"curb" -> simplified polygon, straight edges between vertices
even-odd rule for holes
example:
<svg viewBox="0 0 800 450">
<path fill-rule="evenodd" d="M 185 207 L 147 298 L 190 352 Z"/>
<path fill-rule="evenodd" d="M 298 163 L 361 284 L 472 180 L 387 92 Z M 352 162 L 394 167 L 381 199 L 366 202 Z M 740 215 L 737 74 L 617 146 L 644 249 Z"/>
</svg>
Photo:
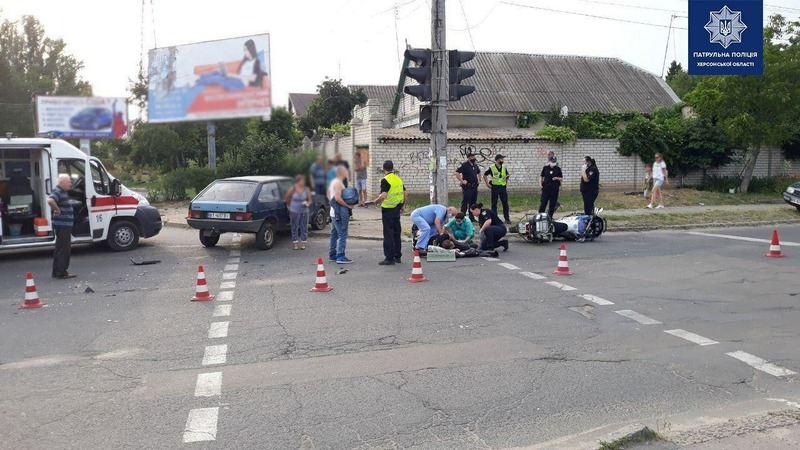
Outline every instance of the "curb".
<svg viewBox="0 0 800 450">
<path fill-rule="evenodd" d="M 364 240 L 371 241 L 382 241 L 384 237 L 380 236 L 352 235 L 349 235 L 348 239 Z M 192 229 L 188 224 L 165 221 L 162 225 L 166 228 L 183 229 Z M 323 231 L 313 231 L 309 230 L 309 235 L 316 236 L 326 236 L 330 233 L 327 233 Z M 411 242 L 411 239 L 403 236 L 402 241 L 405 242 Z"/>
<path fill-rule="evenodd" d="M 688 224 L 676 225 L 663 225 L 615 227 L 608 233 L 619 232 L 637 232 L 661 230 L 684 230 L 691 229 L 714 228 L 750 227 L 784 224 L 799 224 L 800 222 L 796 219 L 779 219 L 781 220 L 767 221 L 729 222 L 719 223 Z"/>
</svg>

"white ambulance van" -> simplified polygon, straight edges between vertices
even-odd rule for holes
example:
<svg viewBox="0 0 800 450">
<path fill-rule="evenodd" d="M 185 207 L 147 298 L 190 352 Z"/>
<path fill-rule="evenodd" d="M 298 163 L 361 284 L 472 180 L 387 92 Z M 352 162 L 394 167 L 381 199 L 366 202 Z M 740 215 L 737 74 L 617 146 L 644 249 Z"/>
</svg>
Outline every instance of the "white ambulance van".
<svg viewBox="0 0 800 450">
<path fill-rule="evenodd" d="M 72 179 L 73 187 L 69 194 L 72 199 L 74 210 L 73 243 L 107 242 L 109 247 L 117 252 L 135 249 L 140 238 L 156 236 L 162 230 L 162 220 L 159 212 L 143 196 L 128 189 L 107 172 L 100 160 L 90 156 L 66 142 L 58 139 L 0 137 L 0 251 L 14 249 L 53 246 L 55 241 L 51 220 L 52 214 L 46 199 L 57 184 L 60 174 L 68 174 Z"/>
</svg>

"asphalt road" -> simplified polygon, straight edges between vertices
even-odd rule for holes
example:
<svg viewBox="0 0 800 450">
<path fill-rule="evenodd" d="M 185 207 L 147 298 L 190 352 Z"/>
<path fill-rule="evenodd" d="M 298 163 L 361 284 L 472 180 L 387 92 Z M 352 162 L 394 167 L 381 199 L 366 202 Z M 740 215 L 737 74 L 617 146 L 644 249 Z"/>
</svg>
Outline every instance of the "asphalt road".
<svg viewBox="0 0 800 450">
<path fill-rule="evenodd" d="M 595 243 L 567 243 L 572 277 L 551 275 L 558 258 L 558 246 L 517 242 L 495 262 L 479 258 L 423 265 L 428 283 L 409 284 L 411 255 L 399 266 L 379 268 L 380 242 L 351 241 L 348 254 L 356 262 L 340 275 L 338 266 L 325 264 L 332 293 L 312 293 L 317 257 L 326 255 L 327 242 L 315 239 L 305 252 L 291 250 L 285 237 L 271 251 L 257 251 L 252 236 L 223 236 L 217 249 L 202 249 L 193 230 L 169 229 L 131 253 L 113 253 L 99 246 L 75 249 L 71 270 L 80 277 L 69 281 L 49 279 L 50 255 L 46 250 L 0 255 L 0 449 L 69 448 L 507 448 L 512 447 L 579 448 L 639 422 L 667 429 L 711 417 L 738 417 L 752 412 L 800 407 L 800 347 L 798 343 L 800 226 L 780 229 L 787 259 L 764 258 L 768 243 L 734 238 L 769 239 L 772 231 L 765 228 L 702 230 L 727 237 L 667 232 L 608 234 Z M 44 309 L 20 311 L 26 271 L 33 271 Z M 203 264 L 215 302 L 192 302 L 198 264 Z M 152 266 L 132 266 L 131 256 L 162 261 Z"/>
</svg>

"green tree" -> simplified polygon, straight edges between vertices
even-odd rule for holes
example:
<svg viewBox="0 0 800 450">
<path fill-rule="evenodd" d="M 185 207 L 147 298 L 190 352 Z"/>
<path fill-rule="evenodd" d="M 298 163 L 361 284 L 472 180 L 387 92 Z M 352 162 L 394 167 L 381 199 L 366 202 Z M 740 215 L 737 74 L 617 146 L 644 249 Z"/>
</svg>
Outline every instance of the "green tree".
<svg viewBox="0 0 800 450">
<path fill-rule="evenodd" d="M 691 76 L 685 71 L 680 63 L 673 61 L 670 66 L 665 79 L 668 84 L 679 98 L 681 99 L 697 85 L 697 78 Z"/>
<path fill-rule="evenodd" d="M 34 16 L 23 16 L 20 21 L 13 21 L 3 18 L 0 24 L 0 109 L 0 129 L 4 132 L 9 131 L 22 136 L 32 136 L 34 132 L 34 120 L 32 103 L 35 96 L 42 95 L 91 95 L 92 91 L 90 84 L 80 78 L 79 74 L 84 64 L 66 52 L 66 44 L 63 40 L 46 37 L 44 28 Z"/>
<path fill-rule="evenodd" d="M 291 148 L 297 147 L 301 142 L 303 135 L 296 127 L 294 116 L 285 108 L 280 107 L 273 109 L 271 117 L 269 121 L 258 121 L 257 130 L 268 135 L 274 135 L 284 142 Z"/>
<path fill-rule="evenodd" d="M 741 192 L 747 192 L 759 154 L 765 146 L 780 146 L 791 140 L 800 126 L 800 38 L 800 22 L 790 22 L 779 15 L 773 15 L 764 30 L 764 72 L 762 76 L 731 76 L 705 77 L 699 81 L 695 89 L 686 96 L 687 102 L 701 115 L 719 124 L 731 141 L 740 148 L 745 149 L 745 163 L 740 188 Z"/>
<path fill-rule="evenodd" d="M 298 125 L 301 131 L 310 137 L 319 127 L 330 128 L 337 124 L 348 123 L 352 118 L 353 107 L 365 104 L 367 100 L 366 94 L 361 89 L 353 90 L 342 84 L 341 80 L 326 78 L 317 88 L 318 95 L 310 104 L 306 116 L 300 119 Z"/>
<path fill-rule="evenodd" d="M 222 178 L 226 177 L 256 175 L 272 175 L 281 172 L 282 166 L 289 152 L 285 143 L 273 134 L 268 135 L 261 132 L 255 132 L 249 134 L 240 144 L 225 154 L 218 168 L 218 175 Z"/>
</svg>

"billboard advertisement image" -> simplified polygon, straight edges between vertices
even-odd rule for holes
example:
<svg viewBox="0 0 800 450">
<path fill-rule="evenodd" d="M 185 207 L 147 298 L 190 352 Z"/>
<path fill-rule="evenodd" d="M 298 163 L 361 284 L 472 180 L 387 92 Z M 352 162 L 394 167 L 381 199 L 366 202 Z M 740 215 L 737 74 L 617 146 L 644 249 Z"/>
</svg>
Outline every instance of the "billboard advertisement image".
<svg viewBox="0 0 800 450">
<path fill-rule="evenodd" d="M 251 117 L 270 117 L 272 107 L 270 73 L 269 34 L 259 35 L 154 49 L 149 51 L 148 84 L 148 122 L 157 122 L 199 121 Z"/>
<path fill-rule="evenodd" d="M 67 139 L 73 138 L 82 139 L 109 139 L 126 137 L 128 129 L 128 121 L 127 102 L 126 98 L 108 97 L 74 97 L 40 96 L 36 98 L 36 110 L 38 134 L 50 134 Z"/>
</svg>

